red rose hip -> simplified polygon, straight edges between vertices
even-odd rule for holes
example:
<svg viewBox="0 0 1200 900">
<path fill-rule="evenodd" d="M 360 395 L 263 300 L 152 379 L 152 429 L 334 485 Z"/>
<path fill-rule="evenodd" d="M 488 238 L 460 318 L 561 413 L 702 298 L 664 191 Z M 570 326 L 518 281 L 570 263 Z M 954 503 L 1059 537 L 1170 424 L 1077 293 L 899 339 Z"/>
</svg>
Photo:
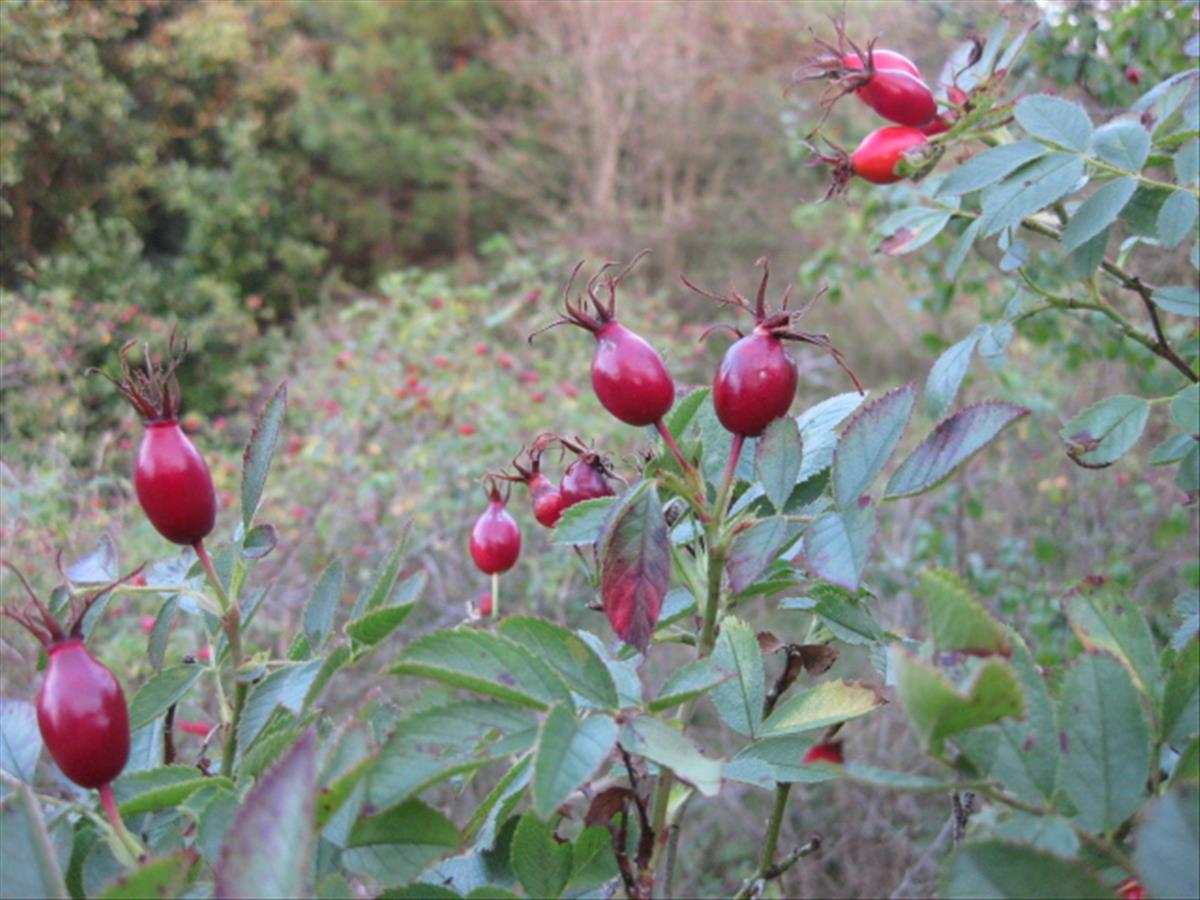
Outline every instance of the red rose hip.
<svg viewBox="0 0 1200 900">
<path fill-rule="evenodd" d="M 488 506 L 475 523 L 470 536 L 469 547 L 472 558 L 478 568 L 485 574 L 493 575 L 507 571 L 515 565 L 519 556 L 521 545 L 521 536 L 519 526 L 507 510 L 505 501 L 493 483 L 490 489 Z"/>
<path fill-rule="evenodd" d="M 713 403 L 718 418 L 723 426 L 732 433 L 750 437 L 759 436 L 773 420 L 787 414 L 794 397 L 798 381 L 796 364 L 778 339 L 769 332 L 756 327 L 752 333 L 734 343 L 725 354 L 713 382 Z"/>
</svg>

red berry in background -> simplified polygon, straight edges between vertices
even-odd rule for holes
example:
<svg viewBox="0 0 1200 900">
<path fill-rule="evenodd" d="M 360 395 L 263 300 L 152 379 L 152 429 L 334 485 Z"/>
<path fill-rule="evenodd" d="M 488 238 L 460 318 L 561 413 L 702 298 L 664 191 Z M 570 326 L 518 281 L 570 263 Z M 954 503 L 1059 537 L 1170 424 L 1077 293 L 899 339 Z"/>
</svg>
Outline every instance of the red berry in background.
<svg viewBox="0 0 1200 900">
<path fill-rule="evenodd" d="M 1144 888 L 1136 879 L 1129 878 L 1117 885 L 1115 890 L 1118 896 L 1125 900 L 1145 900 L 1146 896 Z"/>
<path fill-rule="evenodd" d="M 149 635 L 153 630 L 156 620 L 156 616 L 146 615 L 141 617 L 140 626 L 144 634 Z"/>
<path fill-rule="evenodd" d="M 952 85 L 947 88 L 947 99 L 955 105 L 960 107 L 965 105 L 969 99 L 968 93 L 956 86 Z"/>
<path fill-rule="evenodd" d="M 354 357 L 352 351 L 347 350 L 338 353 L 335 357 L 334 362 L 336 368 L 341 369 L 345 369 L 349 368 L 353 361 Z"/>
<path fill-rule="evenodd" d="M 474 426 L 470 424 L 464 424 L 458 427 L 459 434 L 463 436 L 471 436 L 475 434 L 476 430 Z"/>
<path fill-rule="evenodd" d="M 121 379 L 110 378 L 143 418 L 146 427 L 135 465 L 134 482 L 139 502 L 152 525 L 167 539 L 180 545 L 194 545 L 208 535 L 214 527 L 216 514 L 216 497 L 208 465 L 178 424 L 180 393 L 175 371 L 186 352 L 186 341 L 178 346 L 172 334 L 165 366 L 157 365 L 147 353 L 146 372 L 134 375 L 127 360 L 131 342 L 120 350 Z"/>
<path fill-rule="evenodd" d="M 497 358 L 497 364 L 504 368 L 512 368 L 515 364 L 514 357 L 506 353 L 502 353 Z"/>
<path fill-rule="evenodd" d="M 477 608 L 478 615 L 482 617 L 488 617 L 492 615 L 493 609 L 493 598 L 490 592 L 485 592 L 480 595 Z"/>
<path fill-rule="evenodd" d="M 78 638 L 50 645 L 44 679 L 36 699 L 39 728 L 48 750 L 58 766 L 69 779 L 85 788 L 99 788 L 115 779 L 124 767 L 129 755 L 130 735 L 127 705 L 121 688 L 112 672 L 90 654 Z"/>
<path fill-rule="evenodd" d="M 477 342 L 472 349 L 476 356 L 485 356 L 488 352 L 488 345 L 483 342 Z"/>
<path fill-rule="evenodd" d="M 450 363 L 449 359 L 446 356 L 441 355 L 434 357 L 433 363 L 436 367 L 443 368 L 449 367 Z"/>
<path fill-rule="evenodd" d="M 535 403 L 543 403 L 546 399 L 545 391 L 537 390 L 530 392 L 529 396 L 530 400 Z"/>
<path fill-rule="evenodd" d="M 877 130 L 866 136 L 849 158 L 853 173 L 875 184 L 891 184 L 901 180 L 901 176 L 896 173 L 896 167 L 906 152 L 927 142 L 927 137 L 915 128 L 903 126 L 889 126 Z"/>
<path fill-rule="evenodd" d="M 536 370 L 528 369 L 521 372 L 520 377 L 521 381 L 527 384 L 537 383 L 540 379 L 540 375 Z"/>
<path fill-rule="evenodd" d="M 814 745 L 804 754 L 803 763 L 807 764 L 819 762 L 825 762 L 840 765 L 844 765 L 843 742 L 839 740 L 820 743 Z"/>
<path fill-rule="evenodd" d="M 1125 76 L 1128 82 L 1134 85 L 1140 84 L 1142 77 L 1141 71 L 1137 67 L 1130 65 L 1125 70 Z"/>
<path fill-rule="evenodd" d="M 207 646 L 201 646 L 196 651 L 194 655 L 197 660 L 201 662 L 207 662 L 211 661 L 211 649 Z"/>
<path fill-rule="evenodd" d="M 516 563 L 520 553 L 521 537 L 519 526 L 507 510 L 505 501 L 493 482 L 489 494 L 488 506 L 475 523 L 470 536 L 469 547 L 472 558 L 478 568 L 485 574 L 498 574 L 511 569 Z"/>
<path fill-rule="evenodd" d="M 213 727 L 208 723 L 202 721 L 184 720 L 178 720 L 175 724 L 182 732 L 199 736 L 199 737 L 206 737 Z"/>
<path fill-rule="evenodd" d="M 728 431 L 748 437 L 758 437 L 774 419 L 786 415 L 794 398 L 798 381 L 797 366 L 779 339 L 757 325 L 755 330 L 732 345 L 723 357 L 713 382 L 713 402 L 718 419 Z"/>
<path fill-rule="evenodd" d="M 587 284 L 586 291 L 594 312 L 588 312 L 585 303 L 573 304 L 568 296 L 582 262 L 576 266 L 564 292 L 565 315 L 547 327 L 569 324 L 583 328 L 593 334 L 596 344 L 591 370 L 592 387 L 601 404 L 620 421 L 637 427 L 657 423 L 673 405 L 675 393 L 674 384 L 659 353 L 640 336 L 626 328 L 616 319 L 616 290 L 621 280 L 648 251 L 642 251 L 616 276 L 603 276 L 609 265 L 604 266 Z M 594 291 L 602 277 L 609 296 L 607 303 L 601 301 Z"/>
<path fill-rule="evenodd" d="M 578 397 L 579 390 L 570 382 L 564 381 L 559 384 L 559 389 L 562 394 L 567 397 L 573 399 Z"/>
</svg>

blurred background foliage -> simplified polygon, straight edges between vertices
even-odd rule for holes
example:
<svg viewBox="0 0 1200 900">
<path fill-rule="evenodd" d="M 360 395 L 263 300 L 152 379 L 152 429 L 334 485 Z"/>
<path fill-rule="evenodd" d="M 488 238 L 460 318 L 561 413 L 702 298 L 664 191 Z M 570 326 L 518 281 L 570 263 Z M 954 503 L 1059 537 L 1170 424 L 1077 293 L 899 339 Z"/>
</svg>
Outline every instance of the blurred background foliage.
<svg viewBox="0 0 1200 900">
<path fill-rule="evenodd" d="M 545 429 L 594 439 L 628 475 L 631 455 L 651 440 L 604 416 L 587 383 L 588 337 L 556 330 L 527 345 L 525 335 L 551 320 L 570 266 L 654 250 L 622 290 L 623 319 L 658 344 L 681 385 L 706 384 L 724 343 L 696 338 L 724 313 L 679 285 L 680 270 L 711 289 L 754 284 L 756 257 L 771 257 L 775 292 L 791 281 L 800 297 L 830 286 L 805 327 L 829 332 L 872 391 L 924 377 L 935 354 L 1005 307 L 1014 290 L 999 261 L 975 253 L 951 283 L 941 272 L 953 233 L 900 260 L 876 252 L 875 224 L 908 201 L 908 189 L 853 185 L 848 199 L 818 205 L 825 179 L 799 140 L 820 116 L 813 90 L 786 91 L 792 72 L 842 3 L 762 2 L 242 2 L 0 2 L 0 491 L 0 551 L 51 584 L 54 553 L 83 554 L 108 530 L 129 562 L 163 556 L 165 548 L 138 511 L 129 476 L 140 429 L 105 381 L 83 377 L 88 366 L 115 367 L 117 348 L 132 338 L 160 349 L 173 328 L 185 331 L 194 350 L 184 368 L 186 426 L 210 459 L 221 496 L 232 504 L 240 473 L 238 453 L 262 396 L 287 377 L 292 401 L 264 512 L 281 529 L 280 549 L 262 564 L 276 579 L 255 640 L 270 645 L 291 629 L 314 572 L 339 553 L 359 582 L 413 518 L 411 566 L 428 574 L 431 590 L 413 629 L 454 622 L 487 585 L 464 563 L 466 534 L 482 500 L 477 481 Z M 1001 397 L 1032 407 L 1034 415 L 943 492 L 888 512 L 871 576 L 887 624 L 901 633 L 918 621 L 910 591 L 913 570 L 924 562 L 954 566 L 1018 629 L 1035 636 L 1040 661 L 1051 667 L 1071 648 L 1057 598 L 1085 574 L 1113 576 L 1154 615 L 1165 615 L 1180 587 L 1197 587 L 1196 508 L 1183 507 L 1170 470 L 1146 466 L 1146 449 L 1099 473 L 1074 467 L 1056 434 L 1072 413 L 1113 392 L 1165 394 L 1169 373 L 1087 321 L 1040 317 L 969 378 L 964 398 Z M 1086 104 L 1098 124 L 1124 110 L 1151 85 L 1189 65 L 1181 46 L 1197 28 L 1194 2 L 860 2 L 844 6 L 849 33 L 906 52 L 932 80 L 953 48 L 1003 15 L 1017 26 L 1043 20 L 1010 79 L 1015 94 L 1054 90 Z M 788 890 L 814 896 L 928 895 L 934 888 L 944 812 L 930 798 L 881 794 L 840 783 L 815 788 L 788 831 L 827 835 L 821 858 L 793 870 Z M 526 558 L 505 581 L 506 606 L 598 628 L 572 555 L 550 549 L 518 494 Z M 766 801 L 749 790 L 706 812 L 680 891 L 723 894 L 729 861 L 747 859 Z M 850 734 L 855 756 L 899 768 L 920 756 L 897 717 L 883 715 Z M 830 359 L 802 350 L 799 409 L 849 387 Z M 135 682 L 143 637 L 109 618 L 97 634 Z M 848 148 L 879 124 L 848 100 L 834 110 L 824 130 Z M 3 694 L 28 693 L 22 667 L 3 665 Z M 1156 260 L 1192 278 L 1182 252 Z M 0 655 L 21 658 L 5 626 Z M 1143 448 L 1153 447 L 1164 429 L 1153 421 Z"/>
</svg>

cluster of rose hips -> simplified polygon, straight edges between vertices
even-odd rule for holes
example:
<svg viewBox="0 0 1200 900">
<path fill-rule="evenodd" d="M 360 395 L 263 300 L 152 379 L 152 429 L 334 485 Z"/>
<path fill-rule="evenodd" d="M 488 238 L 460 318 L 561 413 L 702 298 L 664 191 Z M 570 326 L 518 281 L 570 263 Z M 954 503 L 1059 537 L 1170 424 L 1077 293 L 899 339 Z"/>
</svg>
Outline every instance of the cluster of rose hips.
<svg viewBox="0 0 1200 900">
<path fill-rule="evenodd" d="M 830 142 L 835 155 L 816 154 L 817 159 L 835 167 L 830 195 L 843 191 L 850 178 L 856 176 L 875 184 L 892 184 L 902 179 L 897 166 L 908 152 L 927 143 L 930 137 L 947 131 L 953 126 L 958 109 L 968 103 L 968 95 L 956 85 L 947 87 L 947 98 L 954 109 L 949 113 L 939 113 L 938 103 L 916 64 L 898 51 L 875 47 L 874 39 L 862 49 L 846 36 L 840 23 L 836 22 L 838 46 L 817 40 L 825 52 L 797 70 L 793 77 L 795 81 L 826 80 L 830 85 L 821 101 L 826 111 L 842 96 L 851 93 L 885 119 L 896 124 L 880 128 L 867 135 L 853 152 L 849 154 Z"/>
<path fill-rule="evenodd" d="M 696 292 L 748 313 L 755 323 L 748 334 L 726 323 L 707 330 L 701 339 L 716 328 L 727 328 L 739 338 L 725 353 L 713 380 L 712 399 L 718 420 L 734 437 L 733 465 L 745 439 L 760 436 L 770 423 L 788 413 L 798 386 L 798 369 L 782 342 L 797 341 L 827 349 L 861 392 L 861 386 L 827 336 L 798 330 L 795 325 L 812 301 L 797 310 L 788 310 L 789 288 L 779 309 L 768 309 L 765 298 L 769 274 L 766 259 L 758 260 L 764 271 L 753 303 L 732 289 L 727 297 L 705 291 L 681 275 L 684 284 Z M 660 354 L 645 339 L 622 324 L 616 315 L 616 292 L 621 281 L 649 251 L 644 250 L 618 272 L 609 274 L 615 263 L 606 263 L 585 285 L 587 301 L 570 295 L 583 261 L 575 266 L 564 290 L 564 314 L 534 335 L 561 325 L 573 325 L 588 331 L 596 339 L 590 379 L 597 399 L 606 410 L 623 423 L 639 427 L 653 426 L 686 472 L 691 468 L 663 421 L 676 397 L 676 387 Z M 553 528 L 563 510 L 582 500 L 612 495 L 608 479 L 613 473 L 601 456 L 578 441 L 543 434 L 513 463 L 517 475 L 490 475 L 485 479 L 489 503 L 471 531 L 470 550 L 478 569 L 494 577 L 514 566 L 520 553 L 520 531 L 496 482 L 501 479 L 526 484 L 537 522 Z M 543 454 L 551 443 L 577 454 L 557 488 L 540 469 Z"/>
</svg>

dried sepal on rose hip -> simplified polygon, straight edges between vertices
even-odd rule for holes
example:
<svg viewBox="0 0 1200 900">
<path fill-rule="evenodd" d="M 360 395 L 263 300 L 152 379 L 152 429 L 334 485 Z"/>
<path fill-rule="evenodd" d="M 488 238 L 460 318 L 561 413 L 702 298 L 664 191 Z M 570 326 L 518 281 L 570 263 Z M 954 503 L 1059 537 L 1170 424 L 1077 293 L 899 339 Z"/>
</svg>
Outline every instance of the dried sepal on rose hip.
<svg viewBox="0 0 1200 900">
<path fill-rule="evenodd" d="M 172 333 L 165 361 L 157 363 L 146 346 L 144 371 L 131 367 L 128 356 L 135 342 L 126 343 L 119 352 L 121 375 L 117 379 L 100 370 L 93 370 L 111 380 L 144 420 L 145 429 L 135 465 L 134 482 L 139 502 L 150 522 L 162 536 L 176 544 L 195 546 L 211 533 L 215 524 L 217 504 L 212 478 L 207 463 L 179 425 L 181 397 L 176 371 L 187 351 L 187 340 L 177 341 Z"/>
<path fill-rule="evenodd" d="M 594 392 L 605 409 L 622 422 L 636 426 L 657 425 L 673 405 L 675 393 L 674 384 L 659 353 L 642 337 L 621 324 L 616 315 L 616 291 L 621 281 L 649 250 L 644 250 L 614 276 L 606 274 L 616 263 L 606 263 L 587 283 L 586 292 L 591 309 L 580 299 L 572 302 L 570 292 L 583 261 L 576 265 L 564 290 L 565 315 L 529 336 L 530 340 L 542 332 L 561 325 L 574 325 L 590 332 L 597 340 L 591 368 L 591 379 Z M 600 299 L 596 292 L 601 282 L 608 295 L 606 302 Z"/>
<path fill-rule="evenodd" d="M 823 52 L 800 67 L 793 73 L 793 82 L 800 83 L 815 80 L 830 82 L 819 101 L 826 114 L 842 96 L 853 93 L 866 105 L 884 118 L 901 125 L 919 127 L 934 120 L 938 113 L 937 103 L 932 91 L 923 79 L 917 65 L 895 50 L 876 49 L 874 38 L 863 49 L 846 35 L 843 23 L 834 20 L 838 43 L 834 45 L 817 38 L 817 43 Z"/>
<path fill-rule="evenodd" d="M 796 364 L 783 345 L 782 341 L 794 341 L 814 345 L 828 351 L 862 394 L 862 386 L 828 336 L 798 330 L 795 325 L 821 293 L 815 296 L 799 309 L 788 311 L 790 287 L 785 291 L 780 310 L 767 309 L 765 297 L 769 274 L 767 259 L 761 257 L 757 263 L 763 267 L 763 275 L 753 304 L 731 287 L 730 296 L 721 296 L 699 288 L 682 274 L 681 279 L 690 289 L 721 303 L 744 310 L 753 316 L 755 323 L 749 335 L 728 324 L 714 325 L 705 331 L 702 340 L 714 330 L 724 327 L 739 338 L 725 353 L 713 380 L 712 399 L 718 419 L 729 432 L 742 437 L 756 437 L 762 434 L 771 422 L 787 414 L 795 395 L 798 379 Z"/>
<path fill-rule="evenodd" d="M 487 507 L 474 524 L 469 538 L 469 548 L 473 561 L 484 574 L 497 575 L 512 568 L 517 562 L 521 547 L 521 534 L 518 524 L 506 508 L 508 497 L 506 493 L 502 495 L 495 477 L 488 475 L 484 482 L 488 500 Z"/>
<path fill-rule="evenodd" d="M 138 575 L 142 567 L 77 600 L 70 594 L 70 619 L 65 628 L 31 587 L 22 573 L 8 561 L 3 564 L 17 576 L 29 599 L 21 609 L 0 608 L 0 613 L 28 630 L 47 651 L 47 666 L 35 702 L 39 731 L 52 758 L 66 777 L 83 788 L 104 790 L 123 770 L 130 752 L 130 726 L 125 696 L 114 674 L 87 651 L 83 639 L 83 621 L 96 600 Z"/>
</svg>

